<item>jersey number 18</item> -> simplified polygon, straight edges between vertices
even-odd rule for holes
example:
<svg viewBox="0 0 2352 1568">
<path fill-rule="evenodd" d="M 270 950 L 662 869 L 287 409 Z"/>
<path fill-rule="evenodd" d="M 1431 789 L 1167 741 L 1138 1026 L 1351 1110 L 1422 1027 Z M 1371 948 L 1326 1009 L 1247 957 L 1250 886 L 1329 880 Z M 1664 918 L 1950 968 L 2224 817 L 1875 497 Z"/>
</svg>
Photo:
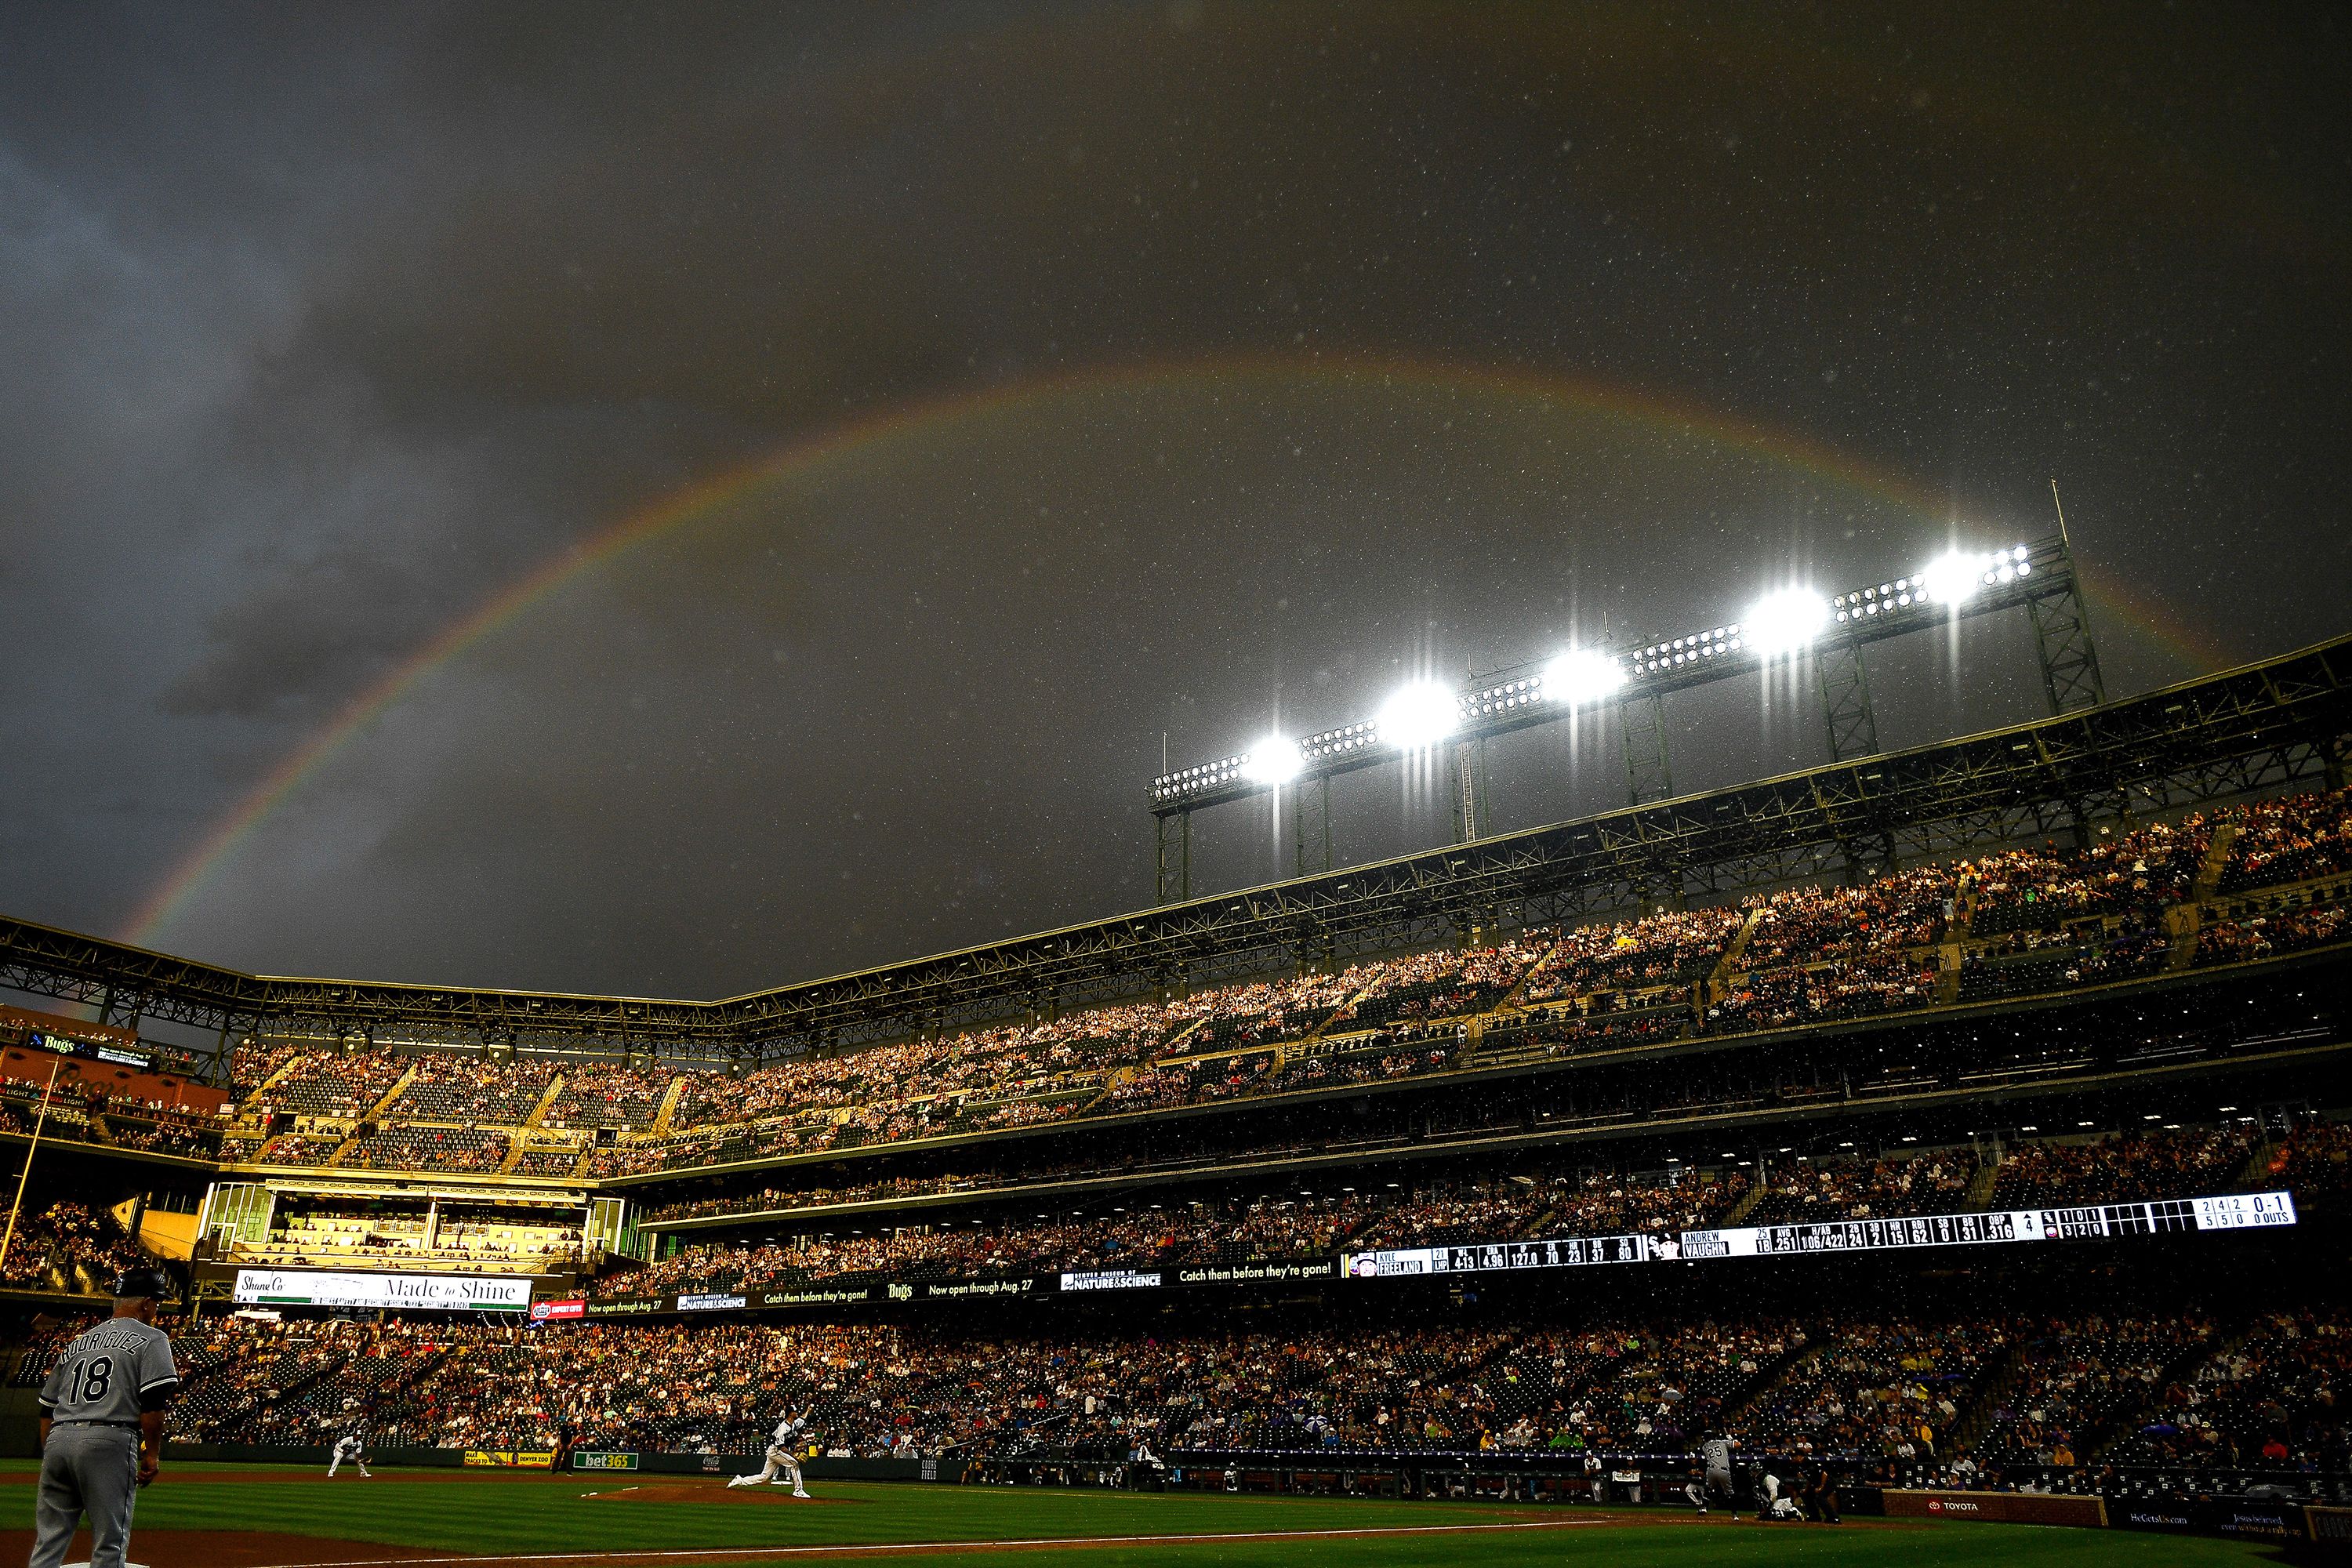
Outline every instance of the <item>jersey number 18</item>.
<svg viewBox="0 0 2352 1568">
<path fill-rule="evenodd" d="M 105 1398 L 110 1386 L 112 1360 L 110 1356 L 100 1356 L 84 1363 L 77 1363 L 69 1368 L 65 1381 L 69 1401 L 78 1404 L 94 1404 Z"/>
</svg>

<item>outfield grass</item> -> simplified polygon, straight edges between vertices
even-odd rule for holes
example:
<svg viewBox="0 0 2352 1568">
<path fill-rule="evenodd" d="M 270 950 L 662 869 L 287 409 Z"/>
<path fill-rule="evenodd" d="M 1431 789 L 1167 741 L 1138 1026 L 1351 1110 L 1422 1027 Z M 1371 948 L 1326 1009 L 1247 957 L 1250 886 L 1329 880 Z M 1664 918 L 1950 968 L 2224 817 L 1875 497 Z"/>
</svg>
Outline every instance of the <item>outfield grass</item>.
<svg viewBox="0 0 2352 1568">
<path fill-rule="evenodd" d="M 1598 1515 L 1587 1510 L 1483 1504 L 822 1482 L 820 1507 L 727 1498 L 715 1479 L 645 1476 L 488 1478 L 398 1470 L 322 1485 L 316 1471 L 180 1466 L 141 1498 L 140 1528 L 284 1532 L 461 1554 L 673 1552 L 709 1549 L 1360 1530 L 1602 1519 L 1626 1522 L 1456 1533 L 1296 1537 L 1286 1540 L 1089 1544 L 1086 1561 L 1153 1568 L 1452 1564 L 1492 1568 L 1590 1563 L 1616 1568 L 1901 1563 L 1905 1568 L 1971 1568 L 1977 1564 L 2128 1565 L 2243 1563 L 2269 1558 L 2255 1543 L 2050 1528 L 1940 1523 L 1916 1528 L 1774 1526 L 1654 1514 Z M 712 1489 L 710 1501 L 637 1501 L 590 1494 L 680 1482 Z M 958 1552 L 959 1568 L 1039 1564 L 1034 1549 Z M 30 1524 L 31 1488 L 7 1487 L 17 1510 Z M 713 1568 L 753 1568 L 757 1556 L 719 1559 Z"/>
</svg>

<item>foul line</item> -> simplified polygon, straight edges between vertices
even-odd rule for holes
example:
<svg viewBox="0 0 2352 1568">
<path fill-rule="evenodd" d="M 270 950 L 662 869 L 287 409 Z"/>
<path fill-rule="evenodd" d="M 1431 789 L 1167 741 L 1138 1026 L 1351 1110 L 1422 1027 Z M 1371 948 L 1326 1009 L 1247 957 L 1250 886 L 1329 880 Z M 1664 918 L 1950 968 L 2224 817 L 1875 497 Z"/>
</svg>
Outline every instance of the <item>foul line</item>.
<svg viewBox="0 0 2352 1568">
<path fill-rule="evenodd" d="M 768 1558 L 918 1552 L 964 1552 L 1000 1549 L 1255 1542 L 1511 1531 L 1540 1531 L 1605 1525 L 1612 1521 L 1601 1519 L 1570 1520 L 1448 1525 L 1341 1528 L 1297 1531 L 1186 1533 L 805 1545 L 472 1555 L 326 1561 L 268 1565 L 272 1568 L 435 1568 L 438 1565 L 610 1561 L 625 1562 L 752 1557 Z"/>
</svg>

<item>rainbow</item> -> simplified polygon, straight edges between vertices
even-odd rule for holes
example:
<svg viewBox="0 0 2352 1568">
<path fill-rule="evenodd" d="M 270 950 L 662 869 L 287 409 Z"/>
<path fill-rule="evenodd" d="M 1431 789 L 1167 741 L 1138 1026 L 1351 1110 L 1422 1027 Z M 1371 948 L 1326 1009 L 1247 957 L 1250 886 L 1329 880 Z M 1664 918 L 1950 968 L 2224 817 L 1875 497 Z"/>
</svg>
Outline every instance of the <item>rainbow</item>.
<svg viewBox="0 0 2352 1568">
<path fill-rule="evenodd" d="M 373 722 L 441 667 L 499 631 L 584 574 L 767 485 L 896 439 L 1082 394 L 1262 379 L 1297 386 L 1318 384 L 1463 388 L 1517 396 L 1694 436 L 1870 493 L 1933 517 L 1945 504 L 1906 481 L 1796 434 L 1592 378 L 1424 358 L 1304 353 L 1234 354 L 1084 368 L 896 405 L 829 427 L 752 462 L 721 472 L 635 511 L 490 595 L 350 700 L 254 786 L 176 867 L 133 915 L 127 941 L 150 943 L 273 813 Z"/>
</svg>

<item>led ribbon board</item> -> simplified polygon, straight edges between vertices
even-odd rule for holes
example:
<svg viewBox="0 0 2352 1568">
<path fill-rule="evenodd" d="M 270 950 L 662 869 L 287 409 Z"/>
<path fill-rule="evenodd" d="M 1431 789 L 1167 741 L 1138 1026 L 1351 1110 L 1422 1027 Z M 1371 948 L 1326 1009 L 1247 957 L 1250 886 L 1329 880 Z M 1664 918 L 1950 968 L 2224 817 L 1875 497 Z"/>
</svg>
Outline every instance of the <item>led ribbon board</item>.
<svg viewBox="0 0 2352 1568">
<path fill-rule="evenodd" d="M 2051 1240 L 2110 1239 L 2127 1237 L 2294 1225 L 2297 1217 L 2289 1194 L 2275 1193 L 1901 1218 L 1754 1226 L 1682 1233 L 1681 1254 L 1685 1260 L 1727 1257 L 1764 1257 Z"/>
<path fill-rule="evenodd" d="M 1676 1245 L 1673 1237 L 1628 1234 L 1608 1237 L 1380 1250 L 1342 1255 L 1342 1273 L 1349 1278 L 1370 1279 L 1646 1262 Z"/>
<path fill-rule="evenodd" d="M 1736 1227 L 1657 1236 L 1637 1235 L 1380 1250 L 1342 1255 L 1342 1273 L 1350 1279 L 1378 1279 L 1659 1261 L 1695 1261 L 1733 1258 L 1807 1256 L 1944 1247 L 2095 1239 L 2294 1226 L 2298 1217 L 2290 1194 L 2268 1193 L 1919 1216 Z"/>
</svg>

